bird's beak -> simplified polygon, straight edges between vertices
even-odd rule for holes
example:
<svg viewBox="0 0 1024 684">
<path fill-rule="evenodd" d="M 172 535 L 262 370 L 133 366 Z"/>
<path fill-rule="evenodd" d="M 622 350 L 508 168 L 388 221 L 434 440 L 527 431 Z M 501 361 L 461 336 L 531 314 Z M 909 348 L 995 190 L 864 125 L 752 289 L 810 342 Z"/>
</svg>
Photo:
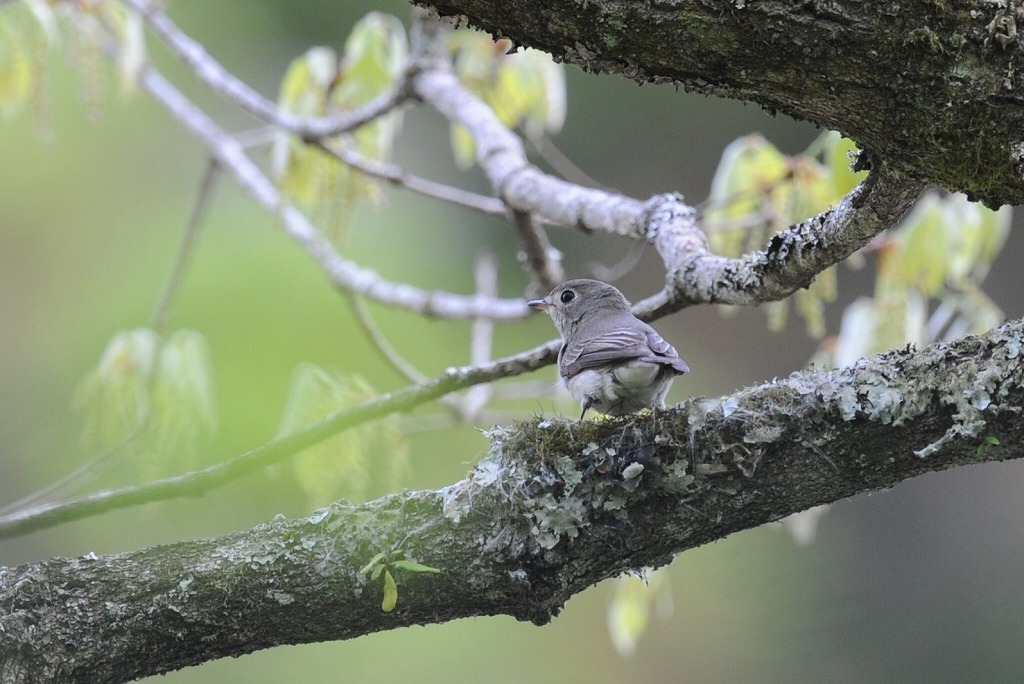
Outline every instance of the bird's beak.
<svg viewBox="0 0 1024 684">
<path fill-rule="evenodd" d="M 547 312 L 549 304 L 545 299 L 528 300 L 527 305 L 531 308 L 543 312 Z"/>
</svg>

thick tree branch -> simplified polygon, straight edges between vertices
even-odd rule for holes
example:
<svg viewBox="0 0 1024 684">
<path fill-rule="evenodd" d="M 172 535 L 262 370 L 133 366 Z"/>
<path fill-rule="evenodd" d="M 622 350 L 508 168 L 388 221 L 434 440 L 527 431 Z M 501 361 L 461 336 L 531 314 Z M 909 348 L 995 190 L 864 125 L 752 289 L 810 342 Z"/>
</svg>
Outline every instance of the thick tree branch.
<svg viewBox="0 0 1024 684">
<path fill-rule="evenodd" d="M 642 83 L 674 83 L 692 91 L 746 101 L 844 133 L 897 168 L 902 168 L 923 181 L 966 193 L 993 206 L 1024 203 L 1024 71 L 1019 68 L 1024 36 L 1017 28 L 1024 20 L 1024 13 L 1016 2 L 933 3 L 926 0 L 898 0 L 880 12 L 878 4 L 857 2 L 795 3 L 767 0 L 755 2 L 623 2 L 599 0 L 570 4 L 531 0 L 509 4 L 483 0 L 432 1 L 419 3 L 445 15 L 468 17 L 473 25 L 596 72 L 617 72 Z"/>
<path fill-rule="evenodd" d="M 880 355 L 843 370 L 801 373 L 713 402 L 693 402 L 665 412 L 593 423 L 534 420 L 491 432 L 491 452 L 464 480 L 437 491 L 403 492 L 361 505 L 336 504 L 306 519 L 274 522 L 223 537 L 101 557 L 59 558 L 0 571 L 0 681 L 117 682 L 277 645 L 349 638 L 406 625 L 438 623 L 460 617 L 505 614 L 542 624 L 552 618 L 568 598 L 601 580 L 635 567 L 665 564 L 682 551 L 819 504 L 883 488 L 925 472 L 1024 456 L 1024 323 L 1015 320 L 981 337 Z M 360 572 L 379 553 L 398 582 L 399 601 L 393 613 L 381 611 L 381 585 Z M 409 572 L 395 563 L 406 558 L 438 569 L 438 574 Z"/>
</svg>

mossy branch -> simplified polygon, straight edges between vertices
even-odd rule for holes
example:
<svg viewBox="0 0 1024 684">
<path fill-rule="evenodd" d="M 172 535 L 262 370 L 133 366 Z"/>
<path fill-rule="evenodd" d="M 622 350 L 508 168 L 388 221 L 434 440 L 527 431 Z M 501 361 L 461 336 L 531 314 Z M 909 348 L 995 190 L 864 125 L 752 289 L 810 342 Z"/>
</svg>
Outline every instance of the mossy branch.
<svg viewBox="0 0 1024 684">
<path fill-rule="evenodd" d="M 568 598 L 601 580 L 635 567 L 666 564 L 683 551 L 816 505 L 894 485 L 918 474 L 976 463 L 1020 458 L 1024 450 L 1024 355 L 1024 323 L 1016 320 L 984 335 L 918 350 L 905 349 L 866 359 L 849 369 L 800 373 L 714 401 L 694 400 L 668 411 L 594 423 L 535 419 L 490 432 L 490 453 L 461 481 L 438 491 L 403 492 L 360 505 L 336 504 L 305 519 L 276 521 L 218 538 L 187 542 L 116 555 L 57 558 L 0 571 L 0 681 L 118 682 L 279 645 L 343 639 L 408 625 L 439 623 L 462 617 L 505 614 L 540 624 L 553 618 Z M 381 588 L 361 571 L 375 561 L 392 569 L 397 601 L 389 612 L 382 611 Z M 432 572 L 409 572 L 404 569 L 428 567 Z"/>
<path fill-rule="evenodd" d="M 1024 203 L 1024 73 L 1017 65 L 1024 41 L 1024 33 L 1017 30 L 1024 13 L 1015 3 L 974 2 L 948 3 L 919 0 L 893 0 L 887 3 L 837 2 L 815 5 L 768 0 L 753 2 L 618 2 L 599 0 L 567 4 L 536 0 L 500 4 L 488 0 L 416 1 L 445 16 L 457 17 L 517 44 L 538 48 L 589 71 L 620 74 L 641 83 L 674 84 L 687 90 L 744 101 L 843 133 L 896 169 L 925 182 L 962 192 L 991 206 Z"/>
</svg>

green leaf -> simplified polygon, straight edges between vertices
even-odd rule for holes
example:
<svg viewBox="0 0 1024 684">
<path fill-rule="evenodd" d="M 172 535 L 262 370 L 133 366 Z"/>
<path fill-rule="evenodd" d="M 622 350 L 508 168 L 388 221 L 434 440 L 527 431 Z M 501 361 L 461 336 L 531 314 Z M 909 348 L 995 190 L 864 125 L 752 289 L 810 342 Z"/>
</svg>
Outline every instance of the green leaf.
<svg viewBox="0 0 1024 684">
<path fill-rule="evenodd" d="M 325 505 L 342 495 L 351 499 L 362 499 L 366 493 L 370 476 L 363 427 L 349 430 L 317 444 L 300 453 L 292 462 L 293 472 L 301 488 L 307 493 L 313 505 Z M 303 364 L 294 372 L 278 434 L 283 437 L 371 396 L 361 392 L 343 377 L 309 364 Z"/>
<path fill-rule="evenodd" d="M 161 461 L 168 456 L 195 453 L 200 440 L 215 431 L 217 422 L 213 391 L 212 373 L 209 350 L 204 337 L 198 331 L 183 329 L 174 332 L 160 347 L 156 365 L 156 371 L 151 385 L 152 415 L 149 420 L 150 449 Z"/>
<path fill-rule="evenodd" d="M 424 565 L 408 560 L 397 560 L 392 562 L 391 566 L 413 572 L 424 573 L 441 573 L 440 569 Z"/>
<path fill-rule="evenodd" d="M 825 144 L 824 161 L 830 172 L 831 182 L 832 202 L 838 201 L 847 194 L 866 177 L 867 171 L 855 172 L 851 170 L 851 164 L 859 151 L 855 143 L 851 140 L 842 136 L 837 132 L 833 131 L 828 134 L 828 139 Z"/>
<path fill-rule="evenodd" d="M 337 77 L 338 67 L 338 59 L 336 53 L 329 47 L 315 46 L 291 63 L 282 82 L 278 101 L 280 106 L 293 113 L 308 116 L 322 115 L 326 107 L 326 94 L 333 85 Z"/>
<path fill-rule="evenodd" d="M 923 196 L 899 228 L 897 244 L 900 256 L 895 273 L 901 282 L 916 288 L 928 295 L 936 294 L 946 281 L 949 266 L 954 256 L 950 252 L 949 233 L 942 203 L 934 192 Z"/>
<path fill-rule="evenodd" d="M 354 26 L 340 59 L 329 47 L 314 47 L 293 62 L 282 82 L 278 101 L 281 109 L 303 116 L 323 116 L 353 109 L 383 94 L 403 75 L 408 59 L 407 39 L 401 22 L 389 15 L 372 12 Z M 342 240 L 353 211 L 360 199 L 377 200 L 383 195 L 379 183 L 341 162 L 333 156 L 288 134 L 280 133 L 275 137 L 271 167 L 282 190 L 290 199 L 310 209 L 324 232 L 336 245 Z M 320 142 L 337 153 L 353 152 L 373 160 L 388 160 L 401 123 L 402 109 L 394 109 L 344 135 Z"/>
<path fill-rule="evenodd" d="M 775 219 L 772 194 L 789 173 L 788 158 L 761 136 L 755 134 L 743 137 L 729 144 L 724 150 L 714 177 L 709 198 L 709 208 L 704 217 L 704 225 L 712 246 L 717 252 L 729 256 L 738 256 L 747 244 L 743 236 L 750 236 L 754 228 L 758 228 L 756 242 L 762 243 L 766 226 Z M 777 201 L 784 202 L 786 198 L 780 197 Z"/>
<path fill-rule="evenodd" d="M 396 606 L 398 598 L 397 586 L 393 577 L 389 571 L 385 570 L 384 575 L 384 590 L 381 608 L 383 612 L 391 612 Z"/>
<path fill-rule="evenodd" d="M 564 123 L 565 113 L 565 91 L 564 76 L 561 66 L 554 63 L 548 54 L 535 50 L 527 49 L 517 53 L 497 56 L 498 66 L 493 82 L 484 94 L 485 98 L 505 125 L 511 127 L 523 126 L 531 136 L 537 136 L 546 131 L 558 131 Z"/>
<path fill-rule="evenodd" d="M 148 477 L 182 468 L 179 461 L 169 468 L 168 457 L 197 453 L 200 440 L 216 430 L 216 414 L 208 349 L 203 336 L 193 330 L 178 330 L 164 342 L 152 329 L 140 328 L 116 334 L 107 347 L 99 363 L 82 384 L 76 395 L 76 404 L 84 411 L 83 442 L 88 449 L 110 449 L 129 439 L 139 440 L 136 452 L 147 457 L 136 461 Z"/>
<path fill-rule="evenodd" d="M 331 94 L 331 101 L 338 109 L 345 110 L 367 103 L 390 89 L 403 74 L 408 56 L 408 46 L 404 27 L 396 17 L 372 11 L 356 24 L 346 43 L 337 86 Z M 396 109 L 362 126 L 354 132 L 353 138 L 360 154 L 371 159 L 387 160 L 400 127 L 402 118 L 401 109 Z M 362 194 L 372 196 L 377 186 L 363 178 L 361 174 L 353 173 L 350 182 L 359 182 L 365 185 L 357 188 Z"/>
<path fill-rule="evenodd" d="M 380 552 L 373 557 L 359 572 L 361 574 L 368 574 L 376 567 L 380 566 L 386 555 L 384 552 Z"/>
<path fill-rule="evenodd" d="M 106 24 L 112 28 L 118 42 L 117 49 L 117 70 L 122 94 L 129 94 L 135 90 L 139 75 L 147 60 L 144 29 L 144 23 L 141 16 L 120 3 L 103 2 L 98 6 Z"/>
<path fill-rule="evenodd" d="M 16 18 L 0 12 L 0 112 L 7 118 L 11 118 L 21 111 L 33 92 L 35 71 L 27 42 L 20 25 Z"/>
<path fill-rule="evenodd" d="M 371 581 L 376 581 L 380 576 L 383 571 L 387 569 L 387 566 L 382 563 L 374 567 L 372 572 L 370 576 Z"/>
<path fill-rule="evenodd" d="M 607 622 L 611 640 L 618 653 L 623 656 L 630 656 L 634 654 L 640 640 L 647 630 L 652 616 L 656 608 L 663 613 L 671 613 L 671 596 L 668 590 L 668 580 L 664 570 L 656 570 L 649 573 L 646 579 L 631 575 L 619 577 L 615 581 L 615 593 L 608 607 Z"/>
<path fill-rule="evenodd" d="M 333 102 L 345 109 L 368 102 L 391 87 L 404 70 L 408 54 L 408 47 L 404 28 L 399 20 L 393 16 L 377 12 L 371 12 L 357 23 L 346 41 L 340 70 L 341 78 L 332 95 Z"/>
<path fill-rule="evenodd" d="M 320 116 L 326 113 L 328 93 L 337 79 L 338 61 L 334 51 L 326 47 L 313 47 L 302 56 L 291 63 L 281 84 L 278 104 L 280 109 L 302 116 Z M 271 155 L 271 168 L 282 189 L 294 200 L 307 203 L 315 202 L 320 196 L 322 178 L 328 166 L 335 162 L 322 152 L 307 145 L 293 136 L 284 132 L 276 134 Z"/>
<path fill-rule="evenodd" d="M 502 123 L 511 128 L 522 126 L 530 136 L 538 136 L 544 132 L 557 132 L 564 124 L 566 109 L 565 77 L 562 65 L 555 63 L 547 53 L 528 48 L 508 55 L 510 44 L 506 41 L 494 41 L 486 34 L 469 30 L 455 32 L 450 41 L 456 73 L 462 82 L 490 106 Z M 458 164 L 464 168 L 475 161 L 473 140 L 463 128 L 452 126 L 451 133 L 453 152 Z"/>
<path fill-rule="evenodd" d="M 83 382 L 76 394 L 75 404 L 84 411 L 83 442 L 89 449 L 108 449 L 120 444 L 128 438 L 140 436 L 150 410 L 149 384 L 156 362 L 156 355 L 160 343 L 159 336 L 150 329 L 140 328 L 135 330 L 117 333 L 108 344 L 97 366 Z"/>
<path fill-rule="evenodd" d="M 182 329 L 174 332 L 161 347 L 157 367 L 156 390 L 166 394 L 169 401 L 181 408 L 185 408 L 212 431 L 217 419 L 213 401 L 212 378 L 209 348 L 203 335 L 195 330 Z"/>
<path fill-rule="evenodd" d="M 327 223 L 329 235 L 336 243 L 343 231 L 353 206 L 356 194 L 350 182 L 353 173 L 329 154 L 283 131 L 279 131 L 275 135 L 271 156 L 271 169 L 284 195 L 321 216 L 315 216 L 321 224 Z M 339 80 L 338 57 L 332 49 L 325 47 L 314 47 L 292 62 L 281 85 L 278 103 L 280 109 L 305 117 L 326 115 L 330 110 L 330 94 Z"/>
<path fill-rule="evenodd" d="M 292 462 L 292 471 L 300 487 L 307 493 L 313 505 L 324 505 L 342 497 L 351 500 L 362 500 L 367 496 L 371 483 L 376 483 L 378 489 L 392 489 L 400 484 L 408 465 L 408 446 L 400 431 L 397 416 L 389 416 L 375 422 L 352 428 L 319 443 L 300 453 Z M 283 437 L 339 411 L 371 398 L 377 394 L 364 379 L 355 375 L 344 376 L 309 364 L 303 364 L 297 368 L 293 376 L 278 434 Z"/>
</svg>

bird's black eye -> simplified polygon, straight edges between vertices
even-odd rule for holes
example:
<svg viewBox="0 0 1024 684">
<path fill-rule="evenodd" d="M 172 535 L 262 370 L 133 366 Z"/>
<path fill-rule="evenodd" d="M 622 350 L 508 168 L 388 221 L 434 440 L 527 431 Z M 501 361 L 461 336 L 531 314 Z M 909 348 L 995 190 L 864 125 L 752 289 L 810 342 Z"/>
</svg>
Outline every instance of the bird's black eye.
<svg viewBox="0 0 1024 684">
<path fill-rule="evenodd" d="M 568 303 L 574 300 L 577 294 L 572 290 L 565 290 L 560 296 L 560 301 L 563 303 Z"/>
</svg>

